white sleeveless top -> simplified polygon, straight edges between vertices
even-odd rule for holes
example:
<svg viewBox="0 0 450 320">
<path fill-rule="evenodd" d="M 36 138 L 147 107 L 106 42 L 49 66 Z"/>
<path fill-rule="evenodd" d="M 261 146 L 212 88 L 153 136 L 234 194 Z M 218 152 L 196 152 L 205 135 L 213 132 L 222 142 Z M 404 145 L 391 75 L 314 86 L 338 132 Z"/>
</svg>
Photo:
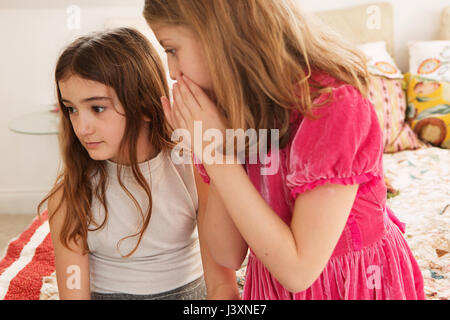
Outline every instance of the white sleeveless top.
<svg viewBox="0 0 450 320">
<path fill-rule="evenodd" d="M 117 245 L 120 240 L 139 231 L 143 222 L 137 208 L 118 182 L 116 164 L 107 160 L 108 180 L 106 195 L 108 210 L 107 223 L 102 229 L 88 232 L 90 281 L 92 292 L 108 293 L 153 294 L 165 292 L 184 285 L 202 276 L 203 272 L 196 223 L 196 215 L 198 207 L 198 200 L 192 164 L 173 164 L 169 151 L 162 151 L 154 158 L 139 165 L 140 169 L 150 186 L 152 197 L 152 211 L 149 224 L 136 251 L 128 258 L 122 258 L 134 249 L 139 237 L 135 236 L 122 241 L 117 251 Z M 135 180 L 130 167 L 122 166 L 122 182 L 141 205 L 144 215 L 148 207 L 148 197 Z M 92 205 L 93 218 L 99 225 L 103 222 L 105 211 L 95 196 Z M 90 224 L 89 229 L 95 229 L 95 225 Z"/>
</svg>

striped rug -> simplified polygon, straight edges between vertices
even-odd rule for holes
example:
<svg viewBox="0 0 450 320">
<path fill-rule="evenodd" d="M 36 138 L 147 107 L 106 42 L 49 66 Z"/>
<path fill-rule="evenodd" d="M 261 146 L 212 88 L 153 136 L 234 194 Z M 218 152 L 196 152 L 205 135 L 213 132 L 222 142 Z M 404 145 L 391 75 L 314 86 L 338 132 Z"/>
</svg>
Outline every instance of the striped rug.
<svg viewBox="0 0 450 320">
<path fill-rule="evenodd" d="M 48 217 L 47 210 L 40 217 L 36 217 L 28 228 L 15 239 L 8 244 L 5 254 L 0 260 L 0 300 L 39 300 L 43 281 L 44 278 L 52 274 L 55 270 L 53 247 L 49 230 Z"/>
</svg>

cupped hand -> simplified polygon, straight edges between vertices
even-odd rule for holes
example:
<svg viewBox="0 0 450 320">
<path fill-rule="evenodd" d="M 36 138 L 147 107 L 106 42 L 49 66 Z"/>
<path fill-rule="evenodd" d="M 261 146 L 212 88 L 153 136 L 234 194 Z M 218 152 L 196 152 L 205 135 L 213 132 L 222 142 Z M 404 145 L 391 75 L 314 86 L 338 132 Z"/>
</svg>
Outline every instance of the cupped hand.
<svg viewBox="0 0 450 320">
<path fill-rule="evenodd" d="M 184 76 L 179 76 L 177 81 L 173 86 L 173 104 L 171 105 L 169 99 L 163 96 L 161 100 L 166 118 L 174 129 L 182 129 L 187 130 L 190 134 L 191 141 L 186 142 L 186 146 L 191 149 L 198 158 L 202 158 L 202 153 L 205 147 L 209 142 L 203 141 L 204 133 L 211 129 L 220 131 L 225 141 L 225 132 L 226 126 L 218 110 L 216 105 L 200 87 L 191 80 Z M 201 145 L 194 143 L 194 141 L 202 141 Z M 197 137 L 200 133 L 201 137 Z"/>
</svg>

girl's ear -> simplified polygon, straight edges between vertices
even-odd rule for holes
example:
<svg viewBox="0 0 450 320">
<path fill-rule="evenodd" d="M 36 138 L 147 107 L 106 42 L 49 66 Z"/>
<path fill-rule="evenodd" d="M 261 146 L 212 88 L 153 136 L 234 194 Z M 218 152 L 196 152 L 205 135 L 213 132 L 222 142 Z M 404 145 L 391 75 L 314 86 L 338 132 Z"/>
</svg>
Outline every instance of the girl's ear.
<svg viewBox="0 0 450 320">
<path fill-rule="evenodd" d="M 143 118 L 144 121 L 146 122 L 150 122 L 151 121 L 148 117 L 144 115 Z"/>
</svg>

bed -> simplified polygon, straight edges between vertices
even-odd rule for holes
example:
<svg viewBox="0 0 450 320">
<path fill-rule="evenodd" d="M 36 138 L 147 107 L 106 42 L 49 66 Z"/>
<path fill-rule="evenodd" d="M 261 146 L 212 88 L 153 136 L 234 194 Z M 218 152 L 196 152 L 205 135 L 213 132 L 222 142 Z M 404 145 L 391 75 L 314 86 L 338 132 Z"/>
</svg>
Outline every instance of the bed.
<svg viewBox="0 0 450 320">
<path fill-rule="evenodd" d="M 421 268 L 425 283 L 425 292 L 428 300 L 449 300 L 450 294 L 450 150 L 423 144 L 407 150 L 397 151 L 390 150 L 384 154 L 383 159 L 385 174 L 388 181 L 397 192 L 388 197 L 388 204 L 402 222 L 406 223 L 406 231 L 404 235 Z M 37 219 L 20 235 L 9 243 L 6 253 L 0 260 L 0 299 L 35 299 L 48 300 L 59 299 L 54 268 L 54 257 L 45 212 L 41 220 Z M 323 21 L 331 25 L 351 42 L 360 43 L 371 41 L 385 41 L 388 52 L 393 53 L 393 21 L 392 8 L 386 3 L 375 4 L 381 10 L 386 22 L 382 28 L 374 30 L 366 28 L 365 20 L 361 19 L 367 12 L 369 5 L 318 13 Z M 105 27 L 132 26 L 147 32 L 142 17 L 134 19 L 124 18 L 109 19 Z M 450 37 L 447 29 L 449 24 L 450 6 L 442 13 L 441 33 L 443 37 Z M 236 275 L 238 285 L 242 291 L 246 266 L 245 262 Z"/>
<path fill-rule="evenodd" d="M 393 187 L 398 191 L 398 195 L 388 199 L 388 203 L 402 222 L 406 222 L 406 230 L 405 237 L 421 268 L 425 282 L 425 290 L 427 299 L 450 299 L 450 291 L 450 174 L 449 170 L 450 158 L 449 150 L 432 147 L 415 150 L 411 150 L 384 155 L 385 172 Z M 54 268 L 54 259 L 46 216 L 44 213 L 42 223 L 36 218 L 27 230 L 9 244 L 7 255 L 0 261 L 0 299 L 36 299 L 47 300 L 58 299 L 58 293 Z M 238 285 L 242 289 L 246 269 L 244 264 L 237 274 Z"/>
</svg>

